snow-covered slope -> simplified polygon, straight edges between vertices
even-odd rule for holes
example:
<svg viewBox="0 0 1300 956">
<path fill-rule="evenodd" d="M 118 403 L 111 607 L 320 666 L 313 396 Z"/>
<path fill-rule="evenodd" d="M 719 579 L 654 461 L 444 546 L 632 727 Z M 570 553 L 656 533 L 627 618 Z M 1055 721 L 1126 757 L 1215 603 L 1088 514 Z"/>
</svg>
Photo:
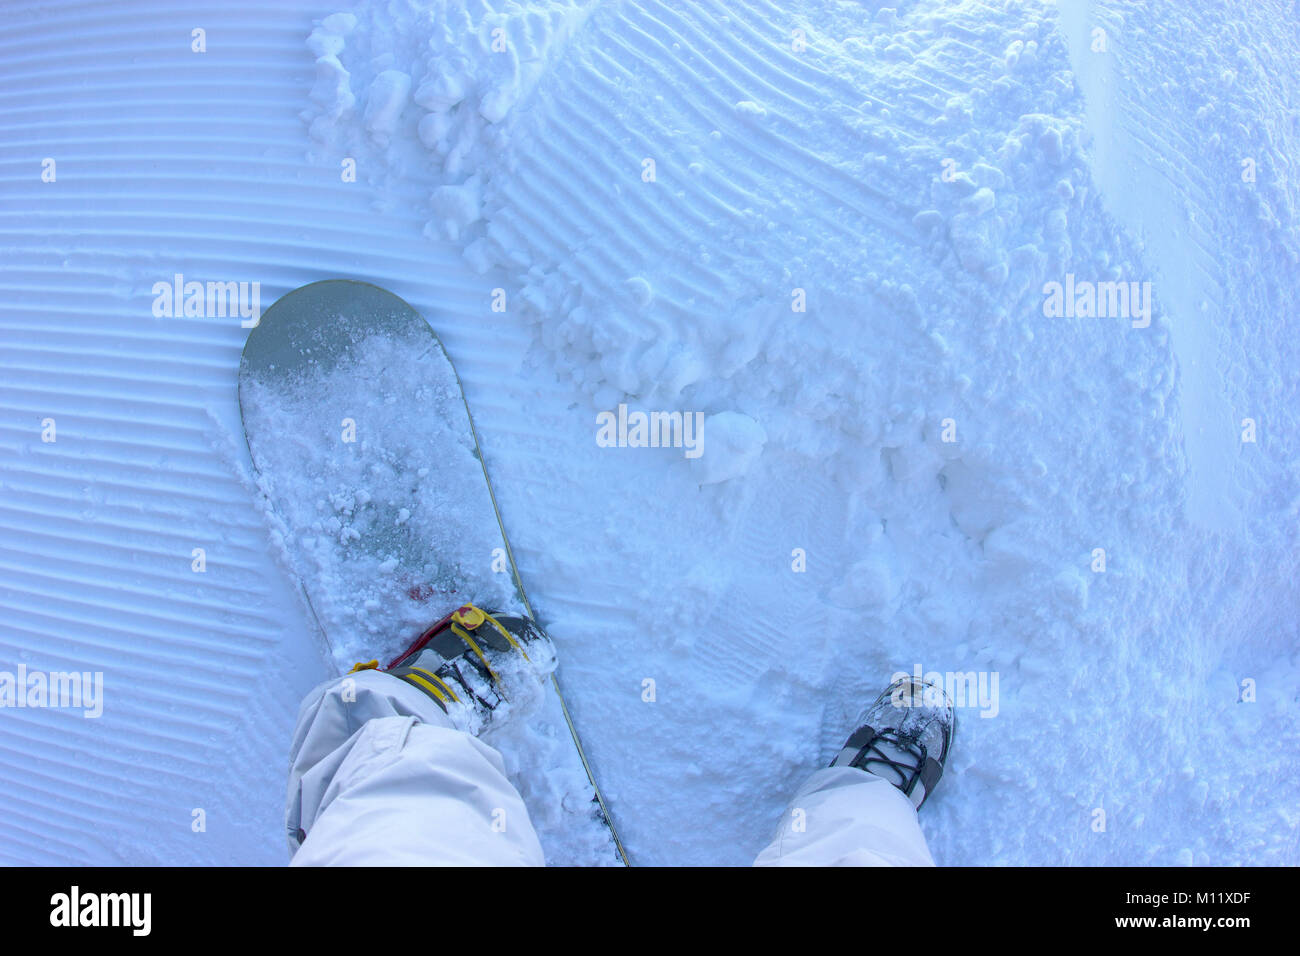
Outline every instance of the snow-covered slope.
<svg viewBox="0 0 1300 956">
<path fill-rule="evenodd" d="M 329 671 L 287 576 L 272 560 L 241 443 L 233 381 L 244 330 L 231 318 L 155 318 L 151 289 L 159 279 L 260 280 L 263 304 L 313 278 L 354 275 L 394 289 L 431 319 L 460 369 L 530 595 L 560 648 L 563 685 L 631 855 L 645 863 L 748 863 L 799 781 L 838 747 L 860 705 L 900 669 L 997 675 L 997 701 L 963 709 L 956 757 L 921 821 L 939 863 L 1297 863 L 1297 841 L 1297 440 L 1297 10 L 1281 0 L 1227 12 L 1218 5 L 1018 2 L 379 3 L 341 8 L 235 5 L 188 13 L 145 5 L 131 18 L 45 4 L 12 14 L 0 45 L 0 270 L 0 489 L 0 666 L 105 671 L 105 716 L 2 711 L 0 831 L 11 860 L 279 862 L 282 757 L 298 696 Z M 704 456 L 597 442 L 597 414 L 619 408 L 703 415 Z M 1043 286 L 1069 282 L 1151 282 L 1150 316 L 1048 316 Z M 547 854 L 579 862 L 557 832 Z M 191 832 L 193 808 L 207 808 L 208 832 Z M 206 29 L 207 53 L 190 52 L 193 28 Z M 57 181 L 41 181 L 42 158 L 57 159 Z M 207 572 L 190 570 L 194 547 L 207 549 Z M 58 441 L 41 442 L 44 418 L 57 420 Z"/>
</svg>

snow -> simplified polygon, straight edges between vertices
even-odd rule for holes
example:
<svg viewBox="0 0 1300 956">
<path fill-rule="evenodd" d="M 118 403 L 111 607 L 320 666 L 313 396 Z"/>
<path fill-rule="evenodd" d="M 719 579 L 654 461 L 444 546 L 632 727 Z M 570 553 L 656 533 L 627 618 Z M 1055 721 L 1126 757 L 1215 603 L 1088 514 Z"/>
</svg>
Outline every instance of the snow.
<svg viewBox="0 0 1300 956">
<path fill-rule="evenodd" d="M 704 420 L 700 436 L 700 455 L 692 459 L 700 485 L 714 484 L 742 476 L 748 471 L 761 453 L 766 437 L 764 430 L 753 418 L 731 411 L 724 411 L 711 415 Z"/>
<path fill-rule="evenodd" d="M 154 318 L 148 290 L 161 278 L 261 280 L 263 304 L 312 279 L 355 275 L 395 290 L 429 318 L 459 368 L 533 607 L 556 641 L 565 695 L 632 860 L 647 864 L 749 863 L 800 782 L 839 748 L 855 716 L 897 671 L 997 676 L 997 707 L 963 710 L 952 761 L 920 820 L 939 864 L 1297 864 L 1298 381 L 1297 41 L 1294 4 L 921 1 L 898 5 L 474 2 L 398 5 L 360 0 L 334 8 L 233 3 L 208 24 L 208 53 L 190 52 L 191 15 L 142 2 L 132 31 L 57 8 L 17 22 L 0 70 L 24 91 L 0 105 L 5 181 L 0 428 L 0 668 L 105 670 L 104 717 L 88 721 L 55 709 L 7 712 L 0 801 L 4 859 L 19 862 L 280 862 L 283 755 L 298 698 L 334 669 L 276 554 L 295 531 L 269 520 L 243 450 L 233 384 L 245 331 L 230 317 Z M 527 733 L 501 746 L 554 861 L 597 862 L 567 821 L 584 785 L 530 754 Z M 701 459 L 672 448 L 597 443 L 597 416 L 620 406 L 705 417 Z M 1151 282 L 1151 317 L 1044 313 L 1046 285 Z M 344 532 L 354 482 L 299 500 L 328 533 Z M 58 182 L 41 182 L 38 158 L 58 160 Z M 194 547 L 208 548 L 208 571 L 190 571 Z M 58 421 L 58 442 L 41 442 L 42 419 Z"/>
<path fill-rule="evenodd" d="M 405 106 L 410 92 L 411 78 L 407 73 L 396 70 L 384 70 L 371 82 L 368 92 L 364 116 L 364 125 L 377 142 L 386 143 L 392 133 Z"/>
</svg>

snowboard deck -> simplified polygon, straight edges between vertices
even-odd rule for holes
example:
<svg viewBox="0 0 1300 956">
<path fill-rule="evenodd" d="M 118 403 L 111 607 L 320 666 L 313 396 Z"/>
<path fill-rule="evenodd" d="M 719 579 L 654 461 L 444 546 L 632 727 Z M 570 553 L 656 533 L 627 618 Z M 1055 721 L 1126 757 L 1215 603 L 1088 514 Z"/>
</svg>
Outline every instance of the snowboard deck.
<svg viewBox="0 0 1300 956">
<path fill-rule="evenodd" d="M 250 456 L 269 507 L 268 517 L 340 673 L 357 661 L 389 657 L 430 624 L 464 603 L 534 617 L 504 529 L 460 380 L 438 336 L 421 315 L 405 301 L 375 285 L 355 280 L 326 280 L 305 285 L 282 296 L 262 316 L 245 343 L 239 374 L 239 402 Z M 541 704 L 521 722 L 531 725 L 517 740 L 496 740 L 532 813 L 550 858 L 557 844 L 572 845 L 559 862 L 585 862 L 605 854 L 614 862 L 629 864 L 553 672 Z M 537 812 L 559 804 L 561 812 Z"/>
</svg>

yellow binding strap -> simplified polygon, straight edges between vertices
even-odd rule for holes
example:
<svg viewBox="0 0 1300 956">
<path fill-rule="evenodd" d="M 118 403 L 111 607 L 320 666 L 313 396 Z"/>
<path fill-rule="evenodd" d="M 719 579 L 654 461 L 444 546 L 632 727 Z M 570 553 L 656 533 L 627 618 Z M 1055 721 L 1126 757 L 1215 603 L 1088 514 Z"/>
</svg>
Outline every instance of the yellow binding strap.
<svg viewBox="0 0 1300 956">
<path fill-rule="evenodd" d="M 439 686 L 454 700 L 459 701 L 458 697 L 449 685 L 434 673 L 424 668 L 418 667 L 411 667 L 411 671 L 417 671 Z"/>
<path fill-rule="evenodd" d="M 482 612 L 487 621 L 491 623 L 506 639 L 511 645 L 521 653 L 525 660 L 530 660 L 525 650 L 508 630 L 503 626 L 492 616 L 486 612 Z"/>
<path fill-rule="evenodd" d="M 418 674 L 414 673 L 403 675 L 404 679 L 417 684 L 427 690 L 427 691 L 445 704 L 448 703 L 448 699 L 438 687 Z"/>
<path fill-rule="evenodd" d="M 453 621 L 464 626 L 470 630 L 476 629 L 485 621 L 490 622 L 509 644 L 521 653 L 526 660 L 530 660 L 525 650 L 509 631 L 491 615 L 474 605 L 467 603 L 452 614 Z"/>
<path fill-rule="evenodd" d="M 462 639 L 481 661 L 496 684 L 500 689 L 502 682 L 491 666 L 482 650 L 465 629 L 456 623 L 451 623 L 451 630 Z"/>
</svg>

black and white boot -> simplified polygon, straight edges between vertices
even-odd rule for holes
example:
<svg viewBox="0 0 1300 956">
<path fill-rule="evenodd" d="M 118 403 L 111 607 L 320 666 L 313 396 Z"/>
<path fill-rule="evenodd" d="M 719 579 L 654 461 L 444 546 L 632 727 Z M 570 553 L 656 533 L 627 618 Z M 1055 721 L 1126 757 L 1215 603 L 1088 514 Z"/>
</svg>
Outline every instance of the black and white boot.
<svg viewBox="0 0 1300 956">
<path fill-rule="evenodd" d="M 892 683 L 859 717 L 857 728 L 830 765 L 854 767 L 881 777 L 902 791 L 917 810 L 933 792 L 941 776 L 956 731 L 956 714 L 950 698 L 939 685 L 906 677 Z"/>
</svg>

